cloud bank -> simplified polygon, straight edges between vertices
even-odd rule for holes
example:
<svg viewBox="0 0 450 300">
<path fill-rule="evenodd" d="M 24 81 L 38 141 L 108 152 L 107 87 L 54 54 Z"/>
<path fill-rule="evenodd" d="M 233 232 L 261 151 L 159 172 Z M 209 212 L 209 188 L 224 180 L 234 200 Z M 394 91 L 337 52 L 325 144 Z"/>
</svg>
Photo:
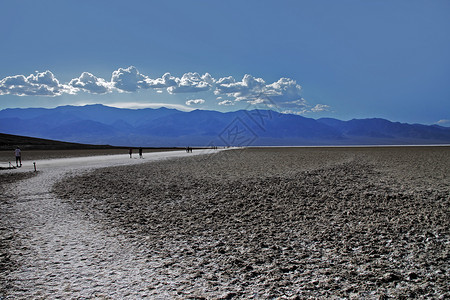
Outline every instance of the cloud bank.
<svg viewBox="0 0 450 300">
<path fill-rule="evenodd" d="M 55 77 L 51 71 L 46 71 L 41 73 L 37 72 L 28 76 L 21 75 L 9 76 L 0 80 L 0 95 L 11 94 L 21 96 L 58 96 L 66 93 L 69 94 L 73 94 L 77 91 L 69 85 L 61 84 Z"/>
<path fill-rule="evenodd" d="M 287 111 L 300 114 L 308 112 L 319 112 L 329 110 L 329 106 L 320 103 L 311 108 L 301 96 L 301 87 L 295 80 L 288 78 L 281 78 L 276 82 L 268 83 L 263 79 L 247 74 L 239 81 L 232 76 L 217 78 L 208 73 L 202 75 L 196 72 L 188 72 L 179 77 L 166 73 L 158 78 L 153 78 L 141 73 L 134 65 L 127 68 L 120 68 L 112 72 L 110 80 L 100 78 L 88 72 L 83 72 L 79 77 L 71 79 L 68 83 L 61 84 L 49 70 L 41 73 L 37 72 L 28 76 L 21 75 L 9 76 L 0 80 L 0 95 L 35 96 L 46 96 L 53 97 L 65 94 L 77 94 L 81 92 L 93 94 L 104 94 L 116 92 L 121 93 L 129 93 L 147 89 L 152 89 L 159 93 L 167 92 L 169 94 L 193 93 L 208 92 L 213 93 L 216 97 L 218 105 L 227 106 L 233 105 L 238 102 L 244 101 L 250 104 L 259 104 L 267 102 L 267 99 L 283 107 Z M 194 99 L 186 101 L 188 106 L 205 103 L 204 99 Z"/>
<path fill-rule="evenodd" d="M 72 79 L 69 83 L 69 85 L 76 89 L 80 90 L 94 94 L 104 94 L 112 91 L 113 86 L 113 82 L 106 82 L 103 78 L 98 78 L 90 73 L 84 71 L 78 78 Z"/>
</svg>

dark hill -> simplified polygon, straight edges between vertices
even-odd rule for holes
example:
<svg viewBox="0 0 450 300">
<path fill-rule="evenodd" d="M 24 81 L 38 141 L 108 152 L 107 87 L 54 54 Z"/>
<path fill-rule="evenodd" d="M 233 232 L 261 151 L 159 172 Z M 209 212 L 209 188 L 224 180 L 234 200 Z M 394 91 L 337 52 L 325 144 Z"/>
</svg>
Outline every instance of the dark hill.
<svg viewBox="0 0 450 300">
<path fill-rule="evenodd" d="M 53 140 L 44 139 L 29 137 L 6 134 L 0 133 L 0 150 L 14 150 L 18 145 L 21 149 L 32 150 L 64 150 L 87 149 L 108 149 L 117 148 L 112 146 L 106 145 L 91 145 L 57 141 Z"/>
</svg>

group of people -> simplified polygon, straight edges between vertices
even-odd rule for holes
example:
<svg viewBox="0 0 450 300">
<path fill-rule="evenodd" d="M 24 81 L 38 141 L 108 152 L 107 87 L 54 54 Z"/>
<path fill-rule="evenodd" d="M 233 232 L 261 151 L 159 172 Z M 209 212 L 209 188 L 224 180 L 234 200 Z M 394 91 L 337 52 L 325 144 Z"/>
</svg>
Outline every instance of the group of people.
<svg viewBox="0 0 450 300">
<path fill-rule="evenodd" d="M 143 158 L 143 149 L 141 148 L 140 147 L 138 151 L 139 153 L 139 157 L 142 158 Z M 129 152 L 130 158 L 132 158 L 133 148 L 129 148 Z"/>
<path fill-rule="evenodd" d="M 187 148 L 186 146 L 186 152 L 188 153 L 192 153 L 193 149 L 192 148 L 188 146 Z"/>
</svg>

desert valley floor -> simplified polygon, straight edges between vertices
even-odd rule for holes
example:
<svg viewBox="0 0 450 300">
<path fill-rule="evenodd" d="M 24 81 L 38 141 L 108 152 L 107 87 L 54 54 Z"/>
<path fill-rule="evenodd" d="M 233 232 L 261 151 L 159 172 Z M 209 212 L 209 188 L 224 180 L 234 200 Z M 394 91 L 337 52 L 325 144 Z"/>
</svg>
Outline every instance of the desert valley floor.
<svg viewBox="0 0 450 300">
<path fill-rule="evenodd" d="M 0 219 L 1 257 L 0 299 L 58 298 L 153 299 L 295 299 L 312 298 L 359 299 L 399 299 L 422 298 L 445 299 L 450 297 L 449 273 L 450 249 L 450 147 L 356 147 L 324 148 L 257 148 L 237 149 L 162 160 L 145 159 L 131 164 L 101 168 L 65 167 L 42 170 L 36 173 L 2 171 L 1 175 Z"/>
</svg>

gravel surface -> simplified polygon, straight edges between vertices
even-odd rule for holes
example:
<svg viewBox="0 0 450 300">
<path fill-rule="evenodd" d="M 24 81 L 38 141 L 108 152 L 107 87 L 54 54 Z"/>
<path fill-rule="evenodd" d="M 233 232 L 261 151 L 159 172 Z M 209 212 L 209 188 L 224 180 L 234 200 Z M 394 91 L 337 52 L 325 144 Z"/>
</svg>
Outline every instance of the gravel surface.
<svg viewBox="0 0 450 300">
<path fill-rule="evenodd" d="M 91 170 L 104 166 L 142 164 L 171 157 L 191 156 L 204 153 L 196 150 L 189 154 L 184 151 L 146 153 L 143 159 L 130 159 L 128 155 L 114 155 L 78 158 L 72 158 L 37 161 L 39 172 L 30 172 L 34 167 L 29 161 L 25 161 L 22 168 L 13 170 L 5 170 L 0 173 L 0 239 L 1 243 L 0 252 L 0 299 L 42 299 L 141 298 L 146 295 L 147 287 L 144 279 L 149 276 L 148 270 L 140 268 L 148 258 L 135 254 L 139 252 L 134 244 L 112 228 L 105 230 L 104 225 L 87 217 L 85 213 L 74 209 L 70 204 L 62 201 L 51 191 L 54 184 L 69 173 L 73 175 L 82 175 Z M 146 265 L 151 266 L 157 262 L 153 261 Z"/>
<path fill-rule="evenodd" d="M 148 258 L 149 262 L 139 268 L 149 271 L 147 295 L 156 297 L 163 294 L 172 297 L 238 298 L 309 297 L 330 298 L 426 297 L 430 298 L 449 297 L 449 188 L 450 153 L 448 148 L 342 148 L 250 149 L 224 152 L 208 157 L 182 159 L 137 166 L 103 169 L 84 176 L 67 179 L 56 186 L 55 191 L 72 206 L 108 228 L 117 228 L 130 242 L 139 245 L 139 256 Z M 160 262 L 156 267 L 150 265 L 155 261 Z"/>
<path fill-rule="evenodd" d="M 220 299 L 276 298 L 399 299 L 416 298 L 445 299 L 449 297 L 449 256 L 450 152 L 448 147 L 389 147 L 385 148 L 273 148 L 224 151 L 217 154 L 101 169 L 91 172 L 75 173 L 53 186 L 53 193 L 46 192 L 34 205 L 28 205 L 29 215 L 43 215 L 45 226 L 35 225 L 20 239 L 14 239 L 12 258 L 18 260 L 20 267 L 8 273 L 5 298 L 49 297 L 76 298 L 193 298 Z M 55 178 L 34 177 L 27 181 L 42 180 L 37 184 L 52 183 L 65 174 L 54 174 Z M 44 261 L 31 260 L 35 256 Z"/>
<path fill-rule="evenodd" d="M 11 215 L 8 196 L 9 190 L 12 183 L 30 178 L 37 173 L 25 172 L 27 173 L 0 173 L 0 274 L 6 274 L 14 268 L 14 263 L 11 259 L 12 242 L 14 238 L 14 234 L 9 216 Z M 5 276 L 0 276 L 0 297 L 5 293 L 8 283 Z"/>
</svg>

